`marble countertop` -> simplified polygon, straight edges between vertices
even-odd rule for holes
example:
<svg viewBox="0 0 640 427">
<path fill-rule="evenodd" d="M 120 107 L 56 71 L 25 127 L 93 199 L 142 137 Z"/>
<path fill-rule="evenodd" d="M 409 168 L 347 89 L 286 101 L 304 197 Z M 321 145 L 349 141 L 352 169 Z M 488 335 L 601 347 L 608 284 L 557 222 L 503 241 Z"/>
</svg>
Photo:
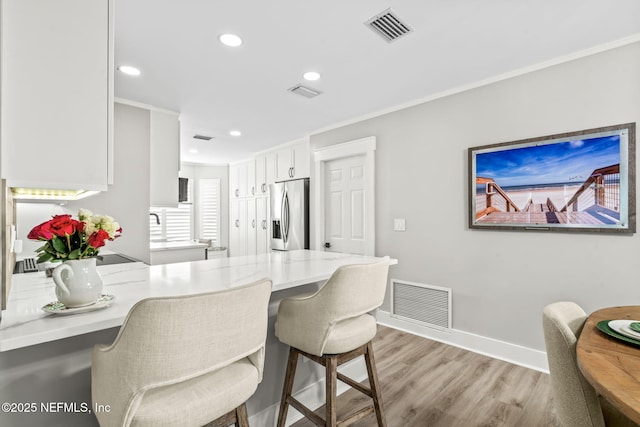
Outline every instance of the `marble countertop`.
<svg viewBox="0 0 640 427">
<path fill-rule="evenodd" d="M 242 285 L 264 278 L 272 279 L 274 292 L 325 280 L 341 265 L 373 262 L 375 258 L 365 256 L 306 250 L 285 252 L 274 251 L 263 255 L 224 258 L 162 265 L 149 266 L 140 262 L 100 266 L 98 270 L 104 283 L 103 293 L 115 296 L 111 306 L 97 311 L 68 315 L 47 314 L 40 308 L 56 299 L 54 282 L 42 272 L 19 274 L 13 275 L 11 292 L 0 322 L 0 351 L 5 351 L 88 333 L 121 325 L 130 309 L 139 300 L 150 297 L 185 295 L 227 289 Z M 397 264 L 397 260 L 392 259 L 391 264 Z"/>
<path fill-rule="evenodd" d="M 172 241 L 168 242 L 150 242 L 150 251 L 170 250 L 191 249 L 201 248 L 203 249 L 209 247 L 209 245 L 195 241 Z"/>
</svg>

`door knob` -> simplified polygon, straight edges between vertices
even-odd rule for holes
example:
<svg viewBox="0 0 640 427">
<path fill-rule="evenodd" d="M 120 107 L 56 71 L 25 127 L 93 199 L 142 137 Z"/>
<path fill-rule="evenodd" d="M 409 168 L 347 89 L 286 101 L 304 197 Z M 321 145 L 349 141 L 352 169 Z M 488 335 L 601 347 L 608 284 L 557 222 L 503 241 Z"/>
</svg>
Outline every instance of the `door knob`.
<svg viewBox="0 0 640 427">
<path fill-rule="evenodd" d="M 331 243 L 329 242 L 325 242 L 324 247 L 327 249 L 331 248 Z"/>
</svg>

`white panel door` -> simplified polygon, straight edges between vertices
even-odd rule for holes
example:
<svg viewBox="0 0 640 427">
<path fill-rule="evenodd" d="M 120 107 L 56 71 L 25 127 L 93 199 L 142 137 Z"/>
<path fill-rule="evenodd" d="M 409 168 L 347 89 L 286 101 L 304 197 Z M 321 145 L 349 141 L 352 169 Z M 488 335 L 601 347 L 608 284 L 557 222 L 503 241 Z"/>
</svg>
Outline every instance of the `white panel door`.
<svg viewBox="0 0 640 427">
<path fill-rule="evenodd" d="M 325 246 L 328 251 L 359 254 L 365 254 L 366 246 L 366 231 L 365 211 L 366 201 L 365 180 L 367 179 L 365 171 L 365 155 L 350 156 L 325 162 L 325 238 Z"/>
</svg>

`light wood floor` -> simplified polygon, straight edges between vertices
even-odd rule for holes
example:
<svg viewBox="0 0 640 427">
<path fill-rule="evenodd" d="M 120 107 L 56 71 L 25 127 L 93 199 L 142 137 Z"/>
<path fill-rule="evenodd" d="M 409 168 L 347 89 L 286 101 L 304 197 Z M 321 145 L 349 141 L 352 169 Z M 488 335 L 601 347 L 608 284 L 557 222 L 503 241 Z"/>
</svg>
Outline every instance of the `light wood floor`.
<svg viewBox="0 0 640 427">
<path fill-rule="evenodd" d="M 393 329 L 380 326 L 374 342 L 374 351 L 388 427 L 478 427 L 493 426 L 536 427 L 556 426 L 552 406 L 549 376 L 545 374 Z M 367 405 L 371 400 L 352 388 L 338 398 L 338 416 Z M 371 415 L 351 426 L 368 427 L 376 425 L 375 417 Z M 309 420 L 304 419 L 294 424 L 295 427 L 314 426 Z M 324 416 L 324 408 L 320 408 L 318 412 Z"/>
</svg>

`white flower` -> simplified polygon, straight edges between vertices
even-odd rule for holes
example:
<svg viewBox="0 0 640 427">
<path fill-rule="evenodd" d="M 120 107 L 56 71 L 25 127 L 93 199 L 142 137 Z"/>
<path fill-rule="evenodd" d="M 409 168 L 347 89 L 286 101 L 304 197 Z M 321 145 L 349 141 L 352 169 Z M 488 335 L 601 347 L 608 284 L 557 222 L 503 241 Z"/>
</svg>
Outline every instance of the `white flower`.
<svg viewBox="0 0 640 427">
<path fill-rule="evenodd" d="M 78 218 L 80 221 L 84 221 L 92 216 L 94 214 L 90 211 L 85 209 L 80 209 L 78 214 Z"/>
<path fill-rule="evenodd" d="M 80 209 L 78 216 L 80 220 L 85 223 L 84 232 L 88 237 L 98 230 L 103 230 L 107 232 L 110 240 L 112 240 L 120 235 L 119 231 L 121 227 L 118 222 L 115 221 L 113 217 L 106 215 L 94 215 L 91 211 L 84 209 Z"/>
</svg>

